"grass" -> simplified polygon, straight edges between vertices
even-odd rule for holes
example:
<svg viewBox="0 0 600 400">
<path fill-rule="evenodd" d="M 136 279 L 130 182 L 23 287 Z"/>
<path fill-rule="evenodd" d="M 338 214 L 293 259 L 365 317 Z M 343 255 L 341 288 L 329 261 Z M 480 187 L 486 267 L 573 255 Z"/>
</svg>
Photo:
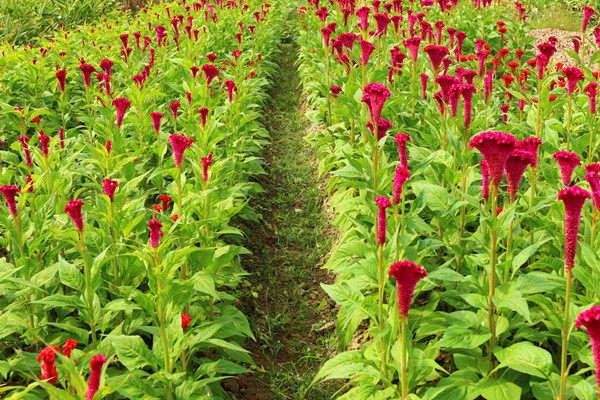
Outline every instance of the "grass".
<svg viewBox="0 0 600 400">
<path fill-rule="evenodd" d="M 530 21 L 532 29 L 546 29 L 544 28 L 559 29 L 569 31 L 581 31 L 581 12 L 574 11 L 572 8 L 565 4 L 560 2 L 546 4 L 540 3 L 532 3 L 527 7 L 530 17 Z"/>
</svg>

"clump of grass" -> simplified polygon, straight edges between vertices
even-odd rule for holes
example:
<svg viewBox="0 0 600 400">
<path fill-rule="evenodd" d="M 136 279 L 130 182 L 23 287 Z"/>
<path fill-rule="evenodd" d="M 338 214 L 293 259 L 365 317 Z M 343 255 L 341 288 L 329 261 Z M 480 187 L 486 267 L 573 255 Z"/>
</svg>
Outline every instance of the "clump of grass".
<svg viewBox="0 0 600 400">
<path fill-rule="evenodd" d="M 546 29 L 544 28 L 559 29 L 569 31 L 581 31 L 581 16 L 574 13 L 572 9 L 563 4 L 554 4 L 548 8 L 535 10 L 535 6 L 530 8 L 531 22 L 532 29 Z"/>
</svg>

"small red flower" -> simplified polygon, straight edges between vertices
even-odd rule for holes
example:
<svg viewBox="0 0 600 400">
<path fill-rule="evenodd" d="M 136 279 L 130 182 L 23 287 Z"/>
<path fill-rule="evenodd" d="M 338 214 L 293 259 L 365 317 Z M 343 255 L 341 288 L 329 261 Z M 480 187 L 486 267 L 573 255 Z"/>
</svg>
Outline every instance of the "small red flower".
<svg viewBox="0 0 600 400">
<path fill-rule="evenodd" d="M 127 109 L 131 106 L 131 102 L 127 99 L 123 98 L 115 98 L 112 103 L 116 108 L 117 113 L 116 114 L 116 125 L 119 129 L 122 124 L 125 113 Z"/>
<path fill-rule="evenodd" d="M 166 195 L 160 195 L 158 198 L 158 199 L 162 204 L 161 208 L 163 211 L 167 211 L 169 207 L 169 202 L 173 201 L 172 200 L 172 198 L 170 196 Z"/>
<path fill-rule="evenodd" d="M 401 195 L 403 188 L 404 183 L 409 179 L 411 175 L 409 171 L 403 166 L 400 165 L 395 168 L 395 174 L 393 186 L 393 204 L 399 204 L 401 200 Z"/>
<path fill-rule="evenodd" d="M 159 133 L 161 120 L 164 116 L 162 113 L 158 112 L 151 112 L 150 114 L 152 121 L 153 127 L 157 136 Z"/>
<path fill-rule="evenodd" d="M 95 355 L 90 362 L 91 373 L 90 378 L 88 384 L 88 389 L 86 395 L 86 400 L 92 400 L 99 387 L 102 369 L 107 360 L 104 355 Z"/>
<path fill-rule="evenodd" d="M 103 186 L 104 194 L 108 196 L 110 198 L 111 202 L 114 200 L 114 193 L 116 189 L 119 185 L 117 181 L 109 179 L 104 179 L 103 182 Z"/>
<path fill-rule="evenodd" d="M 59 346 L 53 345 L 44 348 L 39 354 L 37 358 L 37 362 L 42 362 L 42 373 L 40 377 L 41 380 L 47 380 L 48 384 L 54 385 L 58 378 L 57 370 L 55 364 L 56 352 L 60 351 Z"/>
<path fill-rule="evenodd" d="M 473 137 L 469 144 L 470 149 L 476 148 L 481 152 L 489 170 L 492 184 L 497 187 L 500 185 L 504 172 L 506 161 L 517 145 L 517 140 L 511 135 L 506 133 L 491 131 L 487 131 L 479 134 Z"/>
<path fill-rule="evenodd" d="M 377 223 L 377 244 L 381 245 L 385 244 L 387 227 L 386 212 L 386 208 L 391 207 L 392 204 L 388 198 L 383 196 L 375 198 L 375 202 L 379 209 Z"/>
<path fill-rule="evenodd" d="M 181 314 L 182 330 L 185 331 L 187 327 L 192 320 L 192 319 L 189 315 L 185 314 Z"/>
<path fill-rule="evenodd" d="M 156 220 L 152 219 L 153 220 L 150 220 L 148 224 L 150 231 L 150 244 L 151 248 L 155 248 L 159 246 L 159 242 L 160 238 L 163 234 L 161 230 L 163 224 Z"/>
<path fill-rule="evenodd" d="M 69 358 L 71 357 L 71 353 L 73 349 L 77 346 L 78 342 L 76 340 L 72 339 L 68 339 L 64 345 L 62 346 L 63 350 L 62 349 L 62 354 Z"/>
<path fill-rule="evenodd" d="M 169 141 L 171 143 L 173 151 L 173 156 L 175 164 L 177 168 L 181 168 L 183 161 L 184 151 L 191 146 L 191 141 L 186 136 L 182 135 L 174 135 L 176 134 L 170 136 Z"/>
<path fill-rule="evenodd" d="M 15 217 L 17 217 L 18 211 L 15 196 L 16 198 L 16 194 L 20 192 L 20 188 L 16 186 L 12 185 L 5 185 L 0 187 L 0 191 L 4 196 L 10 213 Z"/>
</svg>

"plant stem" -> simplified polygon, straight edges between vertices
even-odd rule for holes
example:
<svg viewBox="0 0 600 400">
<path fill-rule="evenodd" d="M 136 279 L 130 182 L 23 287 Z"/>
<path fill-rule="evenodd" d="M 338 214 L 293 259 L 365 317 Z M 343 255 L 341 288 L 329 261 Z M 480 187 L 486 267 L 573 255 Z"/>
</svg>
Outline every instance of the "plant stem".
<svg viewBox="0 0 600 400">
<path fill-rule="evenodd" d="M 385 282 L 385 276 L 383 268 L 383 246 L 382 244 L 378 246 L 378 314 L 378 326 L 380 331 L 383 331 L 384 324 L 383 309 L 384 296 Z M 381 345 L 381 358 L 382 364 L 383 374 L 386 375 L 387 369 L 386 365 L 387 361 L 386 352 L 385 342 L 382 336 L 380 343 Z"/>
<path fill-rule="evenodd" d="M 178 168 L 179 170 L 177 176 L 177 189 L 178 193 L 177 200 L 178 214 L 181 219 L 182 215 L 182 186 L 181 179 L 182 169 Z"/>
<path fill-rule="evenodd" d="M 564 400 L 566 393 L 566 382 L 568 373 L 567 366 L 567 354 L 569 338 L 569 330 L 570 326 L 569 319 L 569 310 L 571 291 L 571 280 L 572 278 L 570 270 L 566 270 L 566 284 L 565 305 L 563 326 L 562 333 L 561 365 L 560 384 L 560 388 L 558 400 Z"/>
<path fill-rule="evenodd" d="M 494 369 L 495 365 L 493 353 L 495 345 L 496 328 L 495 325 L 495 307 L 493 298 L 495 293 L 496 261 L 497 233 L 496 229 L 493 225 L 490 230 L 490 270 L 489 293 L 489 311 L 488 322 L 491 336 L 489 344 L 490 372 Z M 491 217 L 492 219 L 496 217 L 497 207 L 498 187 L 492 184 L 492 198 Z"/>
<path fill-rule="evenodd" d="M 401 330 L 400 334 L 401 356 L 401 382 L 402 400 L 406 400 L 408 395 L 408 382 L 406 378 L 407 362 L 406 336 L 406 330 L 407 318 L 401 317 Z"/>
<path fill-rule="evenodd" d="M 157 279 L 158 288 L 157 299 L 157 313 L 159 329 L 159 334 L 161 337 L 164 355 L 164 367 L 166 374 L 171 374 L 171 366 L 168 327 L 166 323 L 166 312 L 161 295 L 164 289 L 162 282 L 162 279 Z M 172 380 L 169 379 L 166 385 L 166 395 L 168 400 L 173 400 L 172 385 Z M 155 267 L 155 271 L 160 271 L 160 264 L 158 259 L 158 255 L 155 250 L 153 256 Z"/>
<path fill-rule="evenodd" d="M 89 310 L 89 323 L 91 332 L 93 347 L 97 348 L 96 330 L 94 318 L 93 297 L 93 291 L 91 279 L 91 269 L 89 265 L 85 243 L 83 231 L 79 231 L 78 230 L 81 244 L 81 251 L 84 264 L 85 293 L 86 300 Z"/>
</svg>

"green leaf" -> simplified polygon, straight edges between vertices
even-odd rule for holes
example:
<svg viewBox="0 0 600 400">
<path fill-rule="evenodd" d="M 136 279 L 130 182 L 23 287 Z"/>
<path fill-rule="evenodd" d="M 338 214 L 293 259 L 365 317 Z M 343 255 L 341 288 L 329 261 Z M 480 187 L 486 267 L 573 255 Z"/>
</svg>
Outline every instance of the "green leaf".
<svg viewBox="0 0 600 400">
<path fill-rule="evenodd" d="M 500 362 L 499 368 L 507 367 L 516 371 L 543 378 L 547 378 L 553 364 L 551 354 L 546 350 L 536 346 L 529 342 L 518 342 L 504 349 L 497 347 L 494 352 L 497 358 Z"/>
<path fill-rule="evenodd" d="M 69 263 L 59 256 L 58 266 L 59 276 L 60 279 L 63 284 L 81 293 L 84 291 L 84 278 L 82 273 L 73 265 Z"/>
<path fill-rule="evenodd" d="M 119 361 L 129 370 L 133 370 L 147 366 L 151 366 L 155 369 L 155 362 L 152 354 L 140 336 L 130 336 L 121 335 L 117 336 L 109 336 L 111 342 L 117 354 Z"/>
<path fill-rule="evenodd" d="M 434 345 L 441 348 L 462 349 L 473 349 L 478 347 L 490 339 L 491 333 L 479 334 L 460 326 L 451 326 L 446 331 L 442 339 Z"/>
<path fill-rule="evenodd" d="M 501 378 L 496 379 L 489 377 L 479 382 L 478 386 L 481 396 L 488 400 L 513 400 L 521 398 L 521 388 L 517 385 Z"/>
</svg>

